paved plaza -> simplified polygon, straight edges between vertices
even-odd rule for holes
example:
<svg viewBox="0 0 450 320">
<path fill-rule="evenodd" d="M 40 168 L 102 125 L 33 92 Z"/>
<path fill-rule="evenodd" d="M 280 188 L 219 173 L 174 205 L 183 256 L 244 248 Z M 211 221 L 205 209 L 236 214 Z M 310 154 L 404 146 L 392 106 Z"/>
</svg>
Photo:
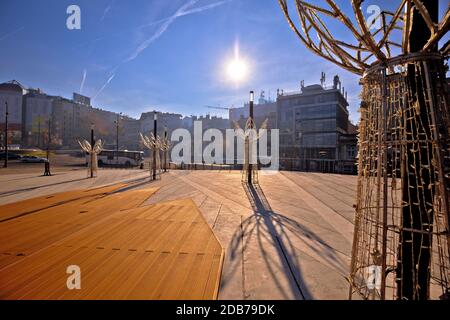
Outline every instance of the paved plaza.
<svg viewBox="0 0 450 320">
<path fill-rule="evenodd" d="M 346 279 L 349 269 L 353 229 L 353 221 L 356 190 L 356 176 L 310 173 L 284 172 L 268 175 L 260 173 L 258 184 L 249 188 L 241 182 L 242 172 L 223 170 L 201 171 L 173 170 L 162 175 L 162 180 L 149 181 L 149 171 L 101 169 L 96 179 L 88 179 L 86 169 L 66 169 L 57 170 L 53 177 L 42 177 L 34 172 L 6 172 L 0 174 L 0 205 L 63 191 L 106 186 L 116 183 L 129 183 L 125 190 L 136 190 L 148 188 L 159 188 L 144 204 L 155 204 L 171 200 L 191 199 L 197 206 L 225 250 L 225 254 L 218 298 L 223 299 L 348 299 L 348 283 Z"/>
</svg>

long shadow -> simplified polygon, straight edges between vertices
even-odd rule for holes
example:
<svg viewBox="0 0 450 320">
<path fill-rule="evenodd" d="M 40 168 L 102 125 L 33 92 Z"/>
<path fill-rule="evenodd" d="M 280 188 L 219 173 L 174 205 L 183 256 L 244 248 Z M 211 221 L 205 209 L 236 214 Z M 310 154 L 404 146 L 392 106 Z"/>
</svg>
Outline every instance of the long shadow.
<svg viewBox="0 0 450 320">
<path fill-rule="evenodd" d="M 240 250 L 240 244 L 245 249 L 252 237 L 256 236 L 259 250 L 266 266 L 271 276 L 285 299 L 299 296 L 303 299 L 314 299 L 312 294 L 305 283 L 301 268 L 298 262 L 298 258 L 296 253 L 300 249 L 295 247 L 291 239 L 293 237 L 302 241 L 302 246 L 316 253 L 329 265 L 346 272 L 347 267 L 342 262 L 331 247 L 313 232 L 305 226 L 292 219 L 273 211 L 263 191 L 259 185 L 249 185 L 243 182 L 243 187 L 252 206 L 254 214 L 242 222 L 241 229 L 236 232 L 233 236 L 230 248 L 231 257 L 233 260 Z M 279 276 L 273 266 L 279 265 L 275 260 L 272 252 L 268 252 L 267 247 L 267 242 L 275 248 L 277 258 L 283 269 L 285 277 L 294 281 L 288 281 L 289 289 L 284 288 L 279 280 Z M 223 284 L 226 285 L 226 279 Z"/>
<path fill-rule="evenodd" d="M 25 188 L 13 190 L 2 192 L 0 192 L 0 197 L 3 197 L 13 195 L 17 193 L 28 191 L 31 191 L 37 189 L 54 186 L 60 185 L 73 182 L 82 181 L 90 179 L 89 177 L 84 177 L 86 178 L 81 178 L 69 180 L 64 181 L 50 184 L 36 186 L 34 187 Z M 133 182 L 137 182 L 137 183 L 128 187 L 126 187 L 115 192 L 121 192 L 138 187 L 138 186 L 143 185 L 149 182 L 153 182 L 147 177 L 142 177 L 144 178 L 139 178 L 129 181 L 130 183 Z M 55 176 L 59 174 L 57 174 L 52 175 Z"/>
<path fill-rule="evenodd" d="M 13 195 L 20 192 L 31 191 L 33 190 L 47 187 L 60 185 L 73 182 L 81 181 L 89 179 L 89 178 L 85 177 L 87 178 L 83 178 L 68 180 L 64 181 L 50 184 L 36 186 L 34 187 L 25 188 L 13 190 L 0 193 L 0 197 L 8 196 L 9 195 Z"/>
</svg>

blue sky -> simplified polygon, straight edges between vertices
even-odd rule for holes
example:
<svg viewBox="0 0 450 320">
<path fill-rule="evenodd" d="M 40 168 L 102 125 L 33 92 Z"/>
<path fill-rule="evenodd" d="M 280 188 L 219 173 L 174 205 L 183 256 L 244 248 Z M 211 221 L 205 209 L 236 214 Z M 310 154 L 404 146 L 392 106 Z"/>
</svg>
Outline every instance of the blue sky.
<svg viewBox="0 0 450 320">
<path fill-rule="evenodd" d="M 307 84 L 319 83 L 321 71 L 327 72 L 327 83 L 331 84 L 334 75 L 339 74 L 344 86 L 349 92 L 350 112 L 352 121 L 358 120 L 358 77 L 335 66 L 310 53 L 298 40 L 287 24 L 276 0 L 69 0 L 43 0 L 37 1 L 15 0 L 0 0 L 0 82 L 15 79 L 27 86 L 39 88 L 50 94 L 70 97 L 74 91 L 93 97 L 93 106 L 138 117 L 143 112 L 155 109 L 181 113 L 185 115 L 209 113 L 223 116 L 227 112 L 205 109 L 204 105 L 223 106 L 241 106 L 247 98 L 249 90 L 270 92 L 275 98 L 277 87 L 288 91 L 298 90 L 301 79 Z M 226 81 L 224 63 L 233 57 L 235 44 L 239 44 L 240 54 L 250 65 L 250 76 L 248 80 L 238 85 Z M 66 9 L 71 3 L 81 7 L 81 30 L 67 30 L 66 25 Z"/>
</svg>

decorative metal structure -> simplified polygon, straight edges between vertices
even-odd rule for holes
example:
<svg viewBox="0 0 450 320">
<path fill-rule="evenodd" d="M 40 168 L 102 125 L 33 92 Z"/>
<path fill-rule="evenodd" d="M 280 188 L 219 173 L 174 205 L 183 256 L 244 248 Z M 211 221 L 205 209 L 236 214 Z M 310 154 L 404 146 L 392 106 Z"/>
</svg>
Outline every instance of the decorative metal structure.
<svg viewBox="0 0 450 320">
<path fill-rule="evenodd" d="M 243 134 L 239 137 L 244 140 L 244 161 L 242 175 L 242 182 L 249 184 L 258 184 L 258 175 L 257 146 L 257 142 L 261 137 L 262 134 L 268 134 L 265 132 L 256 132 L 256 126 L 253 115 L 254 92 L 252 90 L 250 93 L 249 113 L 249 117 L 246 122 L 245 127 L 242 133 L 240 126 L 236 121 L 233 121 L 235 129 L 239 131 L 237 131 L 238 135 Z M 260 129 L 267 129 L 268 119 L 266 119 L 262 124 Z M 256 164 L 252 163 L 253 158 L 256 158 Z"/>
<path fill-rule="evenodd" d="M 315 1 L 315 5 L 301 0 L 296 0 L 295 5 L 301 28 L 296 25 L 290 16 L 287 0 L 278 0 L 289 24 L 305 46 L 318 55 L 362 77 L 361 116 L 359 131 L 358 180 L 354 238 L 350 276 L 350 298 L 357 294 L 364 299 L 404 299 L 413 300 L 450 298 L 450 239 L 449 229 L 450 155 L 450 114 L 444 61 L 448 59 L 449 43 L 438 49 L 438 42 L 448 31 L 450 24 L 450 8 L 439 22 L 438 0 L 409 0 L 393 1 L 387 4 L 392 10 L 384 10 L 367 24 L 361 6 L 362 0 L 350 0 L 353 16 L 346 15 L 333 0 Z M 336 38 L 330 31 L 343 28 L 353 35 L 354 41 L 350 43 Z M 376 21 L 380 22 L 380 28 L 373 28 Z"/>
<path fill-rule="evenodd" d="M 159 178 L 161 174 L 161 163 L 160 152 L 162 149 L 162 143 L 160 137 L 156 136 L 152 133 L 148 137 L 140 133 L 141 141 L 143 145 L 151 151 L 153 155 L 150 161 L 149 167 L 151 176 L 154 181 Z"/>
<path fill-rule="evenodd" d="M 102 140 L 98 139 L 95 143 L 92 148 L 92 144 L 86 140 L 81 141 L 83 142 L 78 141 L 79 144 L 82 150 L 90 155 L 90 159 L 87 174 L 92 178 L 96 176 L 97 175 L 98 167 L 97 155 L 100 154 L 103 149 L 103 144 Z"/>
<path fill-rule="evenodd" d="M 167 172 L 168 168 L 169 152 L 171 146 L 170 141 L 168 137 L 167 127 L 165 127 L 164 132 L 164 137 L 161 143 L 161 150 L 163 153 L 163 168 L 164 172 Z"/>
</svg>

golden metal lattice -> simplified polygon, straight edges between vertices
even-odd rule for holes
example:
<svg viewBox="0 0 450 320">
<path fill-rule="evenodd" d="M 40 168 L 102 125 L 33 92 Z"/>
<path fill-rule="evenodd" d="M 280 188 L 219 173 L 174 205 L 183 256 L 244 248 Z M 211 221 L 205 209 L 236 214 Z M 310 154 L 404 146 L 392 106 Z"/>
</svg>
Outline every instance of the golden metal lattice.
<svg viewBox="0 0 450 320">
<path fill-rule="evenodd" d="M 418 61 L 413 63 L 417 78 L 424 90 L 413 95 L 408 88 L 410 84 L 406 72 L 384 74 L 386 69 L 377 70 L 363 79 L 361 118 L 359 133 L 359 147 L 358 164 L 359 170 L 357 203 L 355 219 L 355 228 L 350 279 L 352 285 L 350 294 L 359 293 L 364 299 L 404 299 L 403 293 L 405 249 L 405 242 L 415 246 L 407 252 L 415 256 L 430 255 L 427 265 L 411 266 L 409 274 L 417 278 L 422 272 L 428 273 L 431 278 L 428 298 L 436 299 L 444 295 L 450 287 L 450 267 L 448 217 L 448 200 L 450 147 L 449 134 L 450 127 L 445 74 L 438 71 L 439 61 Z M 411 222 L 418 212 L 422 212 L 420 224 L 407 225 L 408 215 Z M 427 119 L 422 119 L 419 108 L 427 108 Z M 404 202 L 404 192 L 409 192 L 410 203 Z M 412 288 L 413 295 L 418 295 L 418 288 Z M 428 72 L 434 75 L 434 79 L 427 79 Z M 422 106 L 417 103 L 418 98 L 424 101 Z M 433 199 L 431 204 L 423 199 Z M 439 97 L 436 102 L 433 96 Z"/>
<path fill-rule="evenodd" d="M 288 0 L 278 0 L 289 24 L 305 46 L 318 55 L 352 72 L 362 76 L 361 119 L 359 130 L 358 180 L 354 236 L 350 277 L 350 299 L 356 294 L 365 299 L 450 299 L 450 235 L 449 231 L 450 155 L 450 113 L 444 62 L 449 52 L 448 42 L 438 51 L 437 44 L 450 28 L 450 6 L 440 22 L 436 22 L 437 1 L 403 0 L 388 4 L 396 10 L 380 12 L 381 28 L 374 30 L 366 21 L 361 8 L 362 0 L 350 0 L 353 16 L 348 16 L 331 0 L 315 1 L 315 5 L 301 0 L 294 1 L 300 24 L 300 29 L 289 16 Z M 347 29 L 353 36 L 354 42 L 347 42 L 337 39 L 332 33 L 329 23 L 339 24 L 337 29 Z"/>
<path fill-rule="evenodd" d="M 380 17 L 373 17 L 374 21 L 379 18 L 381 22 L 381 28 L 373 28 L 367 23 L 361 8 L 362 0 L 350 0 L 353 11 L 353 16 L 346 15 L 333 0 L 327 0 L 313 1 L 322 5 L 314 4 L 301 0 L 294 0 L 300 23 L 296 24 L 289 14 L 288 0 L 278 0 L 282 10 L 290 26 L 300 39 L 304 45 L 316 54 L 330 61 L 351 72 L 361 75 L 374 63 L 387 60 L 392 57 L 409 52 L 410 42 L 409 34 L 411 30 L 414 8 L 423 16 L 431 35 L 423 48 L 424 52 L 430 52 L 448 30 L 450 26 L 450 11 L 448 7 L 444 18 L 438 23 L 433 22 L 428 11 L 420 0 L 401 0 L 396 11 L 381 11 Z M 353 35 L 354 42 L 340 40 L 333 35 L 332 29 L 326 25 L 331 21 L 338 23 L 333 30 L 345 28 Z M 441 50 L 442 54 L 448 54 L 450 46 L 447 42 Z"/>
</svg>

